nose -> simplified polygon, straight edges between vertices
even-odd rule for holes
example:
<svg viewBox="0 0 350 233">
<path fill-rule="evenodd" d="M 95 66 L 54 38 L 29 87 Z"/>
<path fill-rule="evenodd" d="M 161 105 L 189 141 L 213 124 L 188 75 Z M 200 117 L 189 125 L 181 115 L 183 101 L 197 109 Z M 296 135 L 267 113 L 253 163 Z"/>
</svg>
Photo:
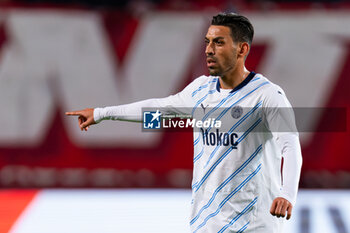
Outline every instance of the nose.
<svg viewBox="0 0 350 233">
<path fill-rule="evenodd" d="M 213 43 L 208 43 L 206 47 L 206 48 L 205 52 L 207 56 L 212 55 L 216 54 L 215 53 L 215 50 L 213 46 Z"/>
</svg>

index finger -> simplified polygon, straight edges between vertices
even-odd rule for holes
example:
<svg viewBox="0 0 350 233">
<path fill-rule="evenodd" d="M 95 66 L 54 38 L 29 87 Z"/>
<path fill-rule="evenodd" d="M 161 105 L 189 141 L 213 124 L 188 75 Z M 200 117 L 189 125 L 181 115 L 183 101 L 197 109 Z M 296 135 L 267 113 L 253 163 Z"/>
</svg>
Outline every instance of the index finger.
<svg viewBox="0 0 350 233">
<path fill-rule="evenodd" d="M 292 212 L 292 208 L 293 208 L 290 204 L 288 208 L 287 218 L 285 219 L 289 220 L 291 218 Z"/>
<path fill-rule="evenodd" d="M 67 112 L 65 113 L 66 115 L 75 116 L 81 115 L 82 112 L 80 111 L 74 111 L 70 112 Z"/>
</svg>

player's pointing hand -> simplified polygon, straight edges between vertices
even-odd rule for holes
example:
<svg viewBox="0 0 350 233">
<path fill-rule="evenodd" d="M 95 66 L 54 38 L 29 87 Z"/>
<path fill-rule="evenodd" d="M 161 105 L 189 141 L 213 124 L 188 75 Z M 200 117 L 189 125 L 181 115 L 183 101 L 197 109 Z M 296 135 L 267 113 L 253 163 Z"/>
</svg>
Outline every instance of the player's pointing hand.
<svg viewBox="0 0 350 233">
<path fill-rule="evenodd" d="M 287 215 L 286 219 L 289 220 L 291 216 L 293 207 L 291 203 L 287 200 L 285 198 L 279 197 L 275 199 L 274 200 L 271 206 L 270 212 L 273 216 L 280 217 L 285 217 L 287 211 Z"/>
<path fill-rule="evenodd" d="M 85 108 L 87 109 L 76 111 L 68 112 L 64 113 L 69 116 L 78 116 L 78 120 L 79 126 L 82 131 L 84 130 L 87 131 L 89 126 L 96 123 L 94 120 L 94 115 L 93 117 L 94 109 L 92 108 Z"/>
</svg>

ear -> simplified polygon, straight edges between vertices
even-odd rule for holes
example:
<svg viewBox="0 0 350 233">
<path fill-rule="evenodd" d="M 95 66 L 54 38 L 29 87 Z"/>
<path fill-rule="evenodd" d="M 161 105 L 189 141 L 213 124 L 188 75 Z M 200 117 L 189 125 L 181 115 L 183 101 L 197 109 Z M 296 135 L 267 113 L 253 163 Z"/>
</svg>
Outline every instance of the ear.
<svg viewBox="0 0 350 233">
<path fill-rule="evenodd" d="M 246 42 L 241 42 L 240 44 L 239 42 L 238 56 L 241 57 L 245 58 L 248 54 L 250 50 L 250 47 L 248 43 Z"/>
</svg>

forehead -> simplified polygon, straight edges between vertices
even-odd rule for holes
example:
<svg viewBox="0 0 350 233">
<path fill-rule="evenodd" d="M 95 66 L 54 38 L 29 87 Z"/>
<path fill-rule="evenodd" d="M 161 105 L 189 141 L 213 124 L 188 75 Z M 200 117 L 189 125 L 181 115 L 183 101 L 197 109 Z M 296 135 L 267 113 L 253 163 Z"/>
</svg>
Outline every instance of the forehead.
<svg viewBox="0 0 350 233">
<path fill-rule="evenodd" d="M 207 38 L 214 38 L 218 37 L 231 38 L 231 31 L 229 27 L 225 26 L 215 25 L 211 25 L 208 29 L 208 31 L 206 35 Z"/>
</svg>

